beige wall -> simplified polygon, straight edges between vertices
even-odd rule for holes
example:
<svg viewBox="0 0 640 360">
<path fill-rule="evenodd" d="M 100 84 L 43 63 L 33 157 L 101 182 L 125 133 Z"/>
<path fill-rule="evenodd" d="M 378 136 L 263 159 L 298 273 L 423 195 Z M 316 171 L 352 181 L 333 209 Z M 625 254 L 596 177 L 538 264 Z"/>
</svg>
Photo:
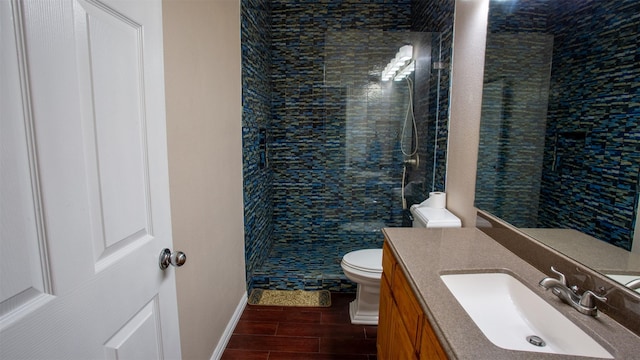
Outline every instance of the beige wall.
<svg viewBox="0 0 640 360">
<path fill-rule="evenodd" d="M 446 180 L 447 204 L 448 209 L 461 218 L 463 227 L 475 227 L 476 210 L 474 206 L 475 194 L 476 166 L 477 162 L 483 83 L 484 61 L 489 0 L 455 0 L 454 37 L 451 89 L 450 114 Z"/>
<path fill-rule="evenodd" d="M 241 115 L 240 0 L 163 0 L 164 48 L 168 142 L 172 218 L 174 247 L 187 253 L 187 264 L 176 270 L 182 353 L 184 359 L 207 359 L 211 357 L 245 292 Z"/>
</svg>

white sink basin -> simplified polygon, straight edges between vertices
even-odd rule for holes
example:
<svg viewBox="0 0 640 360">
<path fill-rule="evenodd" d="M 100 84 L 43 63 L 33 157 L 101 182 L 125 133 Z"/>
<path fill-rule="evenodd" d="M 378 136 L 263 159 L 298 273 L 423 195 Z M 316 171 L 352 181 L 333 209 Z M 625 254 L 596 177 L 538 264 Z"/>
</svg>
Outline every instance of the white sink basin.
<svg viewBox="0 0 640 360">
<path fill-rule="evenodd" d="M 458 274 L 442 275 L 441 278 L 458 301 L 488 339 L 497 346 L 506 349 L 525 351 L 605 358 L 612 359 L 612 355 L 582 330 L 534 292 L 512 276 L 502 273 L 477 273 L 472 274 Z M 527 340 L 532 335 L 542 339 L 544 346 L 537 346 L 533 344 L 538 339 Z M 567 311 L 576 311 L 570 308 L 567 304 Z"/>
<path fill-rule="evenodd" d="M 606 276 L 624 285 L 630 282 L 631 281 L 638 279 L 640 276 L 636 275 L 632 275 L 614 274 L 606 274 Z M 635 289 L 636 292 L 640 293 L 640 289 Z"/>
</svg>

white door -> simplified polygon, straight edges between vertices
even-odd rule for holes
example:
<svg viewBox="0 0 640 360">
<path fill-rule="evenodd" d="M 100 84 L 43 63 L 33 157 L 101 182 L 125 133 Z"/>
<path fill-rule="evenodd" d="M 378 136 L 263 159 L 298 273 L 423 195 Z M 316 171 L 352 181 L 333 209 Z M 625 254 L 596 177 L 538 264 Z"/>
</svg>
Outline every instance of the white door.
<svg viewBox="0 0 640 360">
<path fill-rule="evenodd" d="M 165 128 L 161 0 L 0 0 L 1 71 L 0 76 L 0 358 L 67 359 L 147 359 L 180 358 L 180 351 L 174 275 L 175 267 L 160 270 L 158 258 L 162 248 L 171 248 L 171 234 Z"/>
</svg>

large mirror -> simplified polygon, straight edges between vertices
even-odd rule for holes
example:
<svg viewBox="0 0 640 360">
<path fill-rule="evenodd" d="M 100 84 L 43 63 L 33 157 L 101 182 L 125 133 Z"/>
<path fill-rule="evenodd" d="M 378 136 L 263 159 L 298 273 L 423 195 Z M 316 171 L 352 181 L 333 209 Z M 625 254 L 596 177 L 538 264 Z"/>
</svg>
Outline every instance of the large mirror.
<svg viewBox="0 0 640 360">
<path fill-rule="evenodd" d="M 640 187 L 640 40 L 640 5 L 637 0 L 490 0 L 476 192 L 476 207 L 501 218 L 539 240 L 605 274 L 640 274 L 640 254 L 632 252 L 634 233 L 638 227 L 638 207 Z M 640 250 L 640 244 L 635 244 L 635 251 Z"/>
</svg>

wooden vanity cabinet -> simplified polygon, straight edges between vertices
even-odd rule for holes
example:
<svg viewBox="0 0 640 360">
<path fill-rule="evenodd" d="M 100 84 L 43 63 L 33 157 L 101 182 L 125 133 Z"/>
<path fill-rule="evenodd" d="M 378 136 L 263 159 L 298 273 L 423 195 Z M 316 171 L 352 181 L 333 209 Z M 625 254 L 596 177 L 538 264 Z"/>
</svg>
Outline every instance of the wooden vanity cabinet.
<svg viewBox="0 0 640 360">
<path fill-rule="evenodd" d="M 386 241 L 383 246 L 383 272 L 381 283 L 379 317 L 377 341 L 378 358 L 382 360 L 393 359 L 403 360 L 408 359 L 448 359 L 435 335 L 412 290 L 403 271 L 399 267 Z"/>
</svg>

